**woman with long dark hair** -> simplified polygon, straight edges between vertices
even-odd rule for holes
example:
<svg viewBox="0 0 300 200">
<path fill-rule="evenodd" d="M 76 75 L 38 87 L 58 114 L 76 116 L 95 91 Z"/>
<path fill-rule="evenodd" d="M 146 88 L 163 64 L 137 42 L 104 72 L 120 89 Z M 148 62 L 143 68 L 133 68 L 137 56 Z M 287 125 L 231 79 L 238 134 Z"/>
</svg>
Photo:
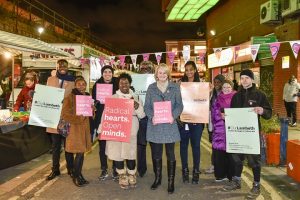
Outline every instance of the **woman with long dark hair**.
<svg viewBox="0 0 300 200">
<path fill-rule="evenodd" d="M 183 122 L 180 127 L 180 134 L 181 138 L 180 145 L 180 152 L 182 167 L 182 175 L 183 183 L 189 183 L 189 177 L 188 156 L 188 152 L 189 140 L 191 143 L 193 155 L 193 169 L 192 184 L 198 184 L 199 180 L 200 168 L 200 143 L 204 126 L 204 124 L 200 123 L 189 123 Z M 184 75 L 181 80 L 181 82 L 200 82 L 200 80 L 197 68 L 195 62 L 191 61 L 188 61 L 185 65 L 185 70 Z M 200 91 L 194 91 L 197 92 L 202 92 Z"/>
</svg>

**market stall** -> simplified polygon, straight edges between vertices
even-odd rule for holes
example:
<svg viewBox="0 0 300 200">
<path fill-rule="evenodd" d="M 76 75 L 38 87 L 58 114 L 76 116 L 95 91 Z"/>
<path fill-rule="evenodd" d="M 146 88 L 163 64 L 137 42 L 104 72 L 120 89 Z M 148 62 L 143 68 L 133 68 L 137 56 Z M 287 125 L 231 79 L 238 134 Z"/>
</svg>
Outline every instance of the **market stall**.
<svg viewBox="0 0 300 200">
<path fill-rule="evenodd" d="M 0 169 L 2 169 L 28 161 L 48 151 L 51 145 L 48 135 L 47 135 L 44 127 L 41 127 L 28 125 L 29 112 L 12 112 L 8 109 L 3 109 L 8 106 L 1 104 L 0 111 L 0 152 L 1 150 L 0 159 Z M 11 59 L 12 67 L 11 80 L 12 95 L 13 97 L 14 79 L 14 57 L 20 55 L 24 52 L 30 52 L 41 53 L 55 56 L 72 57 L 69 53 L 63 51 L 49 44 L 39 40 L 18 35 L 2 31 L 0 31 L 0 55 L 5 55 L 7 59 Z"/>
</svg>

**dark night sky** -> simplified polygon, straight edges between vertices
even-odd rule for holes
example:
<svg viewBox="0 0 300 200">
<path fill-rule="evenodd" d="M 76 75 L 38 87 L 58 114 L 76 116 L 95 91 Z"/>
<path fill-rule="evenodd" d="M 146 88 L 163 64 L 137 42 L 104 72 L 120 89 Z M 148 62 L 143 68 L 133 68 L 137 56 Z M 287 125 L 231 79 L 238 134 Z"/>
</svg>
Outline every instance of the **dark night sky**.
<svg viewBox="0 0 300 200">
<path fill-rule="evenodd" d="M 85 27 L 89 24 L 92 31 L 94 33 L 102 39 L 110 43 L 116 48 L 120 48 L 124 50 L 129 54 L 138 53 L 154 52 L 165 51 L 165 40 L 182 39 L 197 39 L 196 31 L 199 26 L 197 23 L 166 23 L 164 14 L 161 10 L 161 0 L 87 0 L 83 1 L 65 0 L 39 0 L 41 2 L 77 24 Z"/>
</svg>

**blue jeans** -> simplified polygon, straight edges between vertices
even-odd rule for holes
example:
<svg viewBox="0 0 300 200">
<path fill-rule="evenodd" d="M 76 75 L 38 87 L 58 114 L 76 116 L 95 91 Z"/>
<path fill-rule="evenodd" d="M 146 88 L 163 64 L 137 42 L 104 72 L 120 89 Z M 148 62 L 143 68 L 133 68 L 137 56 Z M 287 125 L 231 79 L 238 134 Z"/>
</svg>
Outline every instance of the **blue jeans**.
<svg viewBox="0 0 300 200">
<path fill-rule="evenodd" d="M 180 128 L 180 134 L 181 138 L 180 145 L 180 152 L 182 167 L 182 169 L 188 168 L 188 152 L 189 140 L 191 140 L 192 151 L 193 155 L 193 169 L 195 170 L 199 170 L 200 160 L 200 143 L 204 126 L 205 125 L 201 124 L 184 123 L 184 126 Z M 187 125 L 189 130 L 185 130 Z"/>
</svg>

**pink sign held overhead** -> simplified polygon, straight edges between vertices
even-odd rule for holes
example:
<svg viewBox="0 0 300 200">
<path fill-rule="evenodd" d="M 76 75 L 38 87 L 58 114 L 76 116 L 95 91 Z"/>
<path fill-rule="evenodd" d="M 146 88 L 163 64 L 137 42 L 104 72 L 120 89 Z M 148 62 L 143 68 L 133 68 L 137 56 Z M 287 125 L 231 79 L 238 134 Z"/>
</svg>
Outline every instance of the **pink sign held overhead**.
<svg viewBox="0 0 300 200">
<path fill-rule="evenodd" d="M 171 123 L 172 123 L 173 119 L 172 115 L 171 102 L 172 101 L 163 101 L 161 102 L 154 102 L 154 116 L 153 120 L 154 124 Z"/>
<path fill-rule="evenodd" d="M 111 84 L 101 84 L 97 83 L 96 86 L 96 100 L 99 100 L 101 104 L 105 104 L 105 98 L 107 97 L 111 97 L 113 93 L 113 85 Z"/>
<path fill-rule="evenodd" d="M 99 139 L 102 140 L 107 140 L 123 142 L 130 142 L 130 138 L 132 125 L 133 107 L 134 108 L 133 104 L 134 100 L 132 99 L 110 98 L 106 98 L 105 108 L 102 117 L 101 128 L 101 132 L 99 135 Z"/>
<path fill-rule="evenodd" d="M 93 101 L 91 96 L 81 95 L 76 95 L 76 115 L 91 116 L 93 116 L 92 105 Z"/>
</svg>

